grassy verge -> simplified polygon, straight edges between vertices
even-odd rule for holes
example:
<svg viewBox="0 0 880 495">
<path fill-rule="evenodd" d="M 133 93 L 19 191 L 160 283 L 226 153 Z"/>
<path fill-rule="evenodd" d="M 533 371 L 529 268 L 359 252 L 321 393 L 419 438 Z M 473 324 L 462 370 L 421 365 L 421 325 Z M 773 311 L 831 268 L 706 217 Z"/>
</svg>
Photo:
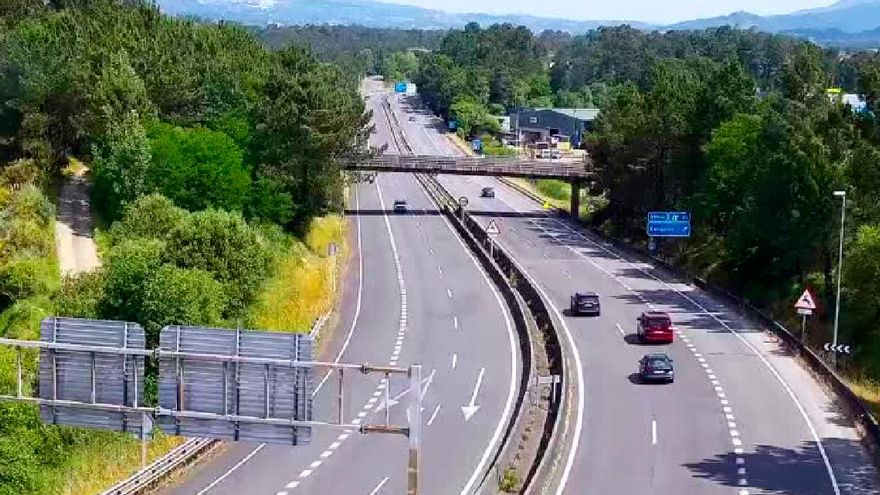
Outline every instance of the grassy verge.
<svg viewBox="0 0 880 495">
<path fill-rule="evenodd" d="M 346 241 L 344 220 L 336 215 L 314 219 L 304 242 L 295 242 L 285 255 L 280 258 L 273 277 L 268 281 L 258 299 L 251 316 L 251 323 L 257 328 L 276 331 L 295 332 L 307 332 L 316 318 L 330 310 L 334 301 L 334 281 L 342 264 L 347 257 L 348 249 Z M 331 243 L 338 247 L 338 253 L 333 257 L 328 253 Z"/>
<path fill-rule="evenodd" d="M 528 180 L 527 179 L 514 178 L 510 180 L 532 192 L 544 200 L 550 206 L 568 212 L 570 211 L 571 191 L 571 187 L 567 182 L 551 179 Z M 580 218 L 588 220 L 592 213 L 590 207 L 592 206 L 594 210 L 603 207 L 601 199 L 588 196 L 585 190 L 581 190 Z"/>
<path fill-rule="evenodd" d="M 865 377 L 850 377 L 846 379 L 848 385 L 853 391 L 866 405 L 875 417 L 880 418 L 880 384 L 877 380 Z"/>
<path fill-rule="evenodd" d="M 77 448 L 72 452 L 65 466 L 55 470 L 49 474 L 49 486 L 64 487 L 55 492 L 66 495 L 97 494 L 110 487 L 119 481 L 128 477 L 140 468 L 141 454 L 140 441 L 124 435 L 106 432 L 89 432 L 79 437 Z M 149 442 L 147 450 L 148 463 L 155 460 L 183 442 L 182 438 L 161 435 Z"/>
</svg>

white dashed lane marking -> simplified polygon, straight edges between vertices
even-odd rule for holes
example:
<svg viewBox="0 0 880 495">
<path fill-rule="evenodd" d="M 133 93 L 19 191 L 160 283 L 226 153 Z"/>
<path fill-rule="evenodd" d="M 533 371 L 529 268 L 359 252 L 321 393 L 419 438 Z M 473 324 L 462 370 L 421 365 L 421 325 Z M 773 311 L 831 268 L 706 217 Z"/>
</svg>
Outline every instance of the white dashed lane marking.
<svg viewBox="0 0 880 495">
<path fill-rule="evenodd" d="M 408 298 L 399 253 L 389 219 L 387 214 L 384 218 L 386 228 L 391 246 L 393 260 L 395 265 L 400 299 L 400 308 L 399 329 L 393 352 L 389 363 L 390 367 L 396 365 L 407 333 L 408 313 Z M 340 434 L 334 442 L 320 455 L 320 459 L 312 462 L 309 468 L 300 472 L 299 479 L 307 478 L 346 441 L 350 436 L 350 430 L 346 430 L 346 433 Z M 387 379 L 383 378 L 355 418 L 350 422 L 357 425 L 361 424 L 369 411 L 373 409 L 382 392 L 387 386 Z M 373 494 L 377 493 L 389 479 L 385 477 L 374 490 Z M 379 193 L 379 199 L 384 211 L 385 206 L 380 187 L 377 181 L 376 185 Z M 289 489 L 294 489 L 299 485 L 299 481 L 293 480 L 285 486 Z M 438 269 L 442 276 L 442 268 L 438 265 Z M 429 250 L 433 255 L 433 250 Z"/>
<path fill-rule="evenodd" d="M 378 484 L 369 494 L 370 495 L 376 495 L 383 486 L 388 482 L 389 478 L 385 476 Z"/>
<path fill-rule="evenodd" d="M 438 404 L 435 409 L 430 418 L 429 419 L 426 424 L 427 426 L 431 426 L 434 421 L 439 413 L 441 406 L 442 405 Z"/>
</svg>

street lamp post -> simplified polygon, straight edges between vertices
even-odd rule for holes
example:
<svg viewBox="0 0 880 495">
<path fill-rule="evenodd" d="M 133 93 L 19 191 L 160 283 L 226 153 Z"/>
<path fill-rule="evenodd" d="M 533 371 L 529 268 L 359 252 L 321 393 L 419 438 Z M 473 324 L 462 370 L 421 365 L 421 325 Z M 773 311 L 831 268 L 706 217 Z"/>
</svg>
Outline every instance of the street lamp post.
<svg viewBox="0 0 880 495">
<path fill-rule="evenodd" d="M 839 246 L 839 254 L 837 280 L 837 287 L 834 324 L 833 329 L 833 345 L 835 350 L 838 343 L 838 336 L 841 292 L 842 270 L 843 251 L 844 243 L 845 222 L 846 200 L 846 191 L 841 190 L 833 192 L 833 196 L 842 198 L 840 231 Z M 832 353 L 832 364 L 836 366 L 836 351 Z"/>
</svg>

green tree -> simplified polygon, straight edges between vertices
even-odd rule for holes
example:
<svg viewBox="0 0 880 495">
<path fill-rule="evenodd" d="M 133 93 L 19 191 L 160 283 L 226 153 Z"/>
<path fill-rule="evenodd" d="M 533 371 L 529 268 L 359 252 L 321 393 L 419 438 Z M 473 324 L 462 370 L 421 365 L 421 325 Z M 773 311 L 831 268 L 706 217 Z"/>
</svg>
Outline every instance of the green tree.
<svg viewBox="0 0 880 495">
<path fill-rule="evenodd" d="M 385 61 L 383 66 L 382 73 L 386 81 L 390 81 L 411 80 L 418 71 L 419 67 L 419 61 L 414 52 L 410 51 L 392 53 Z"/>
<path fill-rule="evenodd" d="M 456 120 L 458 132 L 466 137 L 487 133 L 496 133 L 500 132 L 500 125 L 498 121 L 489 111 L 486 107 L 468 98 L 459 98 L 451 107 L 450 111 L 451 117 Z"/>
<path fill-rule="evenodd" d="M 192 211 L 202 210 L 210 207 L 241 211 L 246 201 L 251 181 L 249 172 L 243 164 L 243 152 L 228 135 L 201 127 L 184 128 L 162 123 L 153 123 L 148 130 L 152 158 L 147 174 L 147 190 L 158 192 L 183 208 Z"/>
<path fill-rule="evenodd" d="M 188 220 L 174 229 L 169 237 L 163 259 L 167 262 L 181 268 L 203 270 L 208 272 L 219 282 L 223 283 L 230 302 L 229 309 L 235 314 L 240 314 L 251 301 L 268 273 L 271 260 L 267 245 L 260 235 L 246 223 L 240 214 L 214 210 L 207 210 L 191 214 Z"/>
<path fill-rule="evenodd" d="M 880 254 L 880 225 L 864 225 L 859 228 L 856 238 L 848 247 L 847 258 L 844 268 L 844 285 L 846 289 L 847 310 L 854 325 L 854 342 L 866 347 L 870 358 L 868 362 L 875 373 L 880 372 L 880 348 L 877 344 L 877 330 L 876 323 L 880 315 Z"/>
<path fill-rule="evenodd" d="M 103 287 L 103 295 L 99 311 L 105 318 L 143 322 L 144 282 L 155 273 L 162 264 L 163 243 L 158 240 L 126 240 L 111 248 L 104 258 L 105 277 Z"/>
<path fill-rule="evenodd" d="M 342 208 L 342 186 L 339 173 L 341 160 L 355 157 L 367 147 L 369 115 L 365 112 L 363 100 L 344 83 L 345 76 L 335 67 L 317 63 L 311 56 L 295 47 L 276 53 L 276 62 L 256 110 L 256 131 L 252 153 L 271 175 L 282 180 L 286 190 L 295 201 L 294 215 L 298 224 L 302 225 L 314 215 L 327 211 Z"/>
<path fill-rule="evenodd" d="M 135 239 L 139 238 L 148 239 L 167 240 L 173 231 L 183 224 L 188 219 L 188 212 L 174 205 L 172 201 L 160 194 L 151 194 L 140 198 L 126 208 L 121 219 L 113 224 L 110 231 L 112 237 L 117 243 L 129 239 Z"/>
<path fill-rule="evenodd" d="M 111 126 L 95 148 L 93 168 L 95 185 L 93 197 L 98 208 L 109 218 L 116 218 L 124 207 L 137 199 L 148 191 L 148 177 L 152 157 L 148 138 L 136 112 L 132 111 L 125 114 L 122 120 Z"/>
<path fill-rule="evenodd" d="M 168 265 L 163 265 L 145 280 L 144 297 L 141 322 L 151 335 L 156 335 L 166 325 L 184 325 L 217 326 L 222 325 L 226 299 L 223 286 L 212 278 L 211 274 L 202 270 L 180 268 Z"/>
</svg>

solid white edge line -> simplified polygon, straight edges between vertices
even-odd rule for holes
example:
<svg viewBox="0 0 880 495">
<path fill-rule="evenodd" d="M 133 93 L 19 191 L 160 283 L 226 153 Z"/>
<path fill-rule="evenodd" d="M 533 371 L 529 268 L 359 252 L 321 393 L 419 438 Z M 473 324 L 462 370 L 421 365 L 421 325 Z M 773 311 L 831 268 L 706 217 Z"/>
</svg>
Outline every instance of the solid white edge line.
<svg viewBox="0 0 880 495">
<path fill-rule="evenodd" d="M 265 447 L 266 444 L 260 444 L 251 452 L 245 457 L 219 477 L 206 487 L 195 494 L 198 495 L 203 495 L 209 491 L 224 480 L 242 465 L 248 461 L 261 450 Z"/>
<path fill-rule="evenodd" d="M 692 304 L 717 322 L 740 341 L 756 355 L 774 376 L 792 400 L 805 422 L 816 444 L 827 470 L 835 495 L 840 495 L 840 489 L 832 466 L 816 429 L 805 409 L 788 383 L 762 353 L 735 330 L 722 320 L 714 313 L 709 311 L 690 297 L 655 275 L 640 267 L 634 262 L 594 241 L 584 234 L 561 220 L 545 214 L 546 218 L 551 219 L 572 233 L 596 247 L 615 257 L 658 282 Z M 583 257 L 587 256 L 576 250 Z"/>
<path fill-rule="evenodd" d="M 361 219 L 360 215 L 356 215 L 358 251 L 358 285 L 355 312 L 348 334 L 340 350 L 334 360 L 334 363 L 338 363 L 349 345 L 358 322 L 361 310 L 363 286 L 363 263 L 362 242 Z M 324 384 L 329 378 L 333 370 L 329 370 L 324 376 L 312 393 L 313 400 Z M 358 188 L 354 187 L 355 197 L 355 209 L 359 211 L 359 197 Z"/>
<path fill-rule="evenodd" d="M 358 287 L 355 311 L 354 317 L 347 336 L 340 350 L 334 360 L 334 363 L 338 363 L 349 345 L 358 322 L 361 309 L 363 281 L 363 264 L 362 247 L 361 243 L 362 239 L 361 220 L 359 215 L 357 215 L 356 228 L 357 233 L 358 251 Z M 262 449 L 267 444 L 261 443 L 243 459 L 232 467 L 204 489 L 195 495 L 202 495 L 218 484 L 248 461 Z M 332 371 L 328 371 L 313 391 L 312 398 L 314 398 L 329 378 Z M 354 187 L 355 199 L 355 210 L 359 209 L 359 197 L 358 188 Z"/>
<path fill-rule="evenodd" d="M 517 384 L 517 351 L 515 339 L 515 331 L 508 311 L 498 290 L 491 281 L 483 268 L 476 259 L 473 253 L 469 250 L 446 217 L 440 215 L 449 230 L 482 276 L 485 283 L 491 290 L 502 313 L 508 333 L 508 339 L 510 351 L 510 368 L 509 372 L 510 378 L 508 396 L 504 408 L 490 442 L 487 446 L 480 460 L 471 476 L 459 494 L 468 495 L 474 487 L 492 452 L 500 440 L 506 422 L 511 413 L 516 392 Z M 420 184 L 418 188 L 433 205 L 433 201 Z"/>
</svg>

